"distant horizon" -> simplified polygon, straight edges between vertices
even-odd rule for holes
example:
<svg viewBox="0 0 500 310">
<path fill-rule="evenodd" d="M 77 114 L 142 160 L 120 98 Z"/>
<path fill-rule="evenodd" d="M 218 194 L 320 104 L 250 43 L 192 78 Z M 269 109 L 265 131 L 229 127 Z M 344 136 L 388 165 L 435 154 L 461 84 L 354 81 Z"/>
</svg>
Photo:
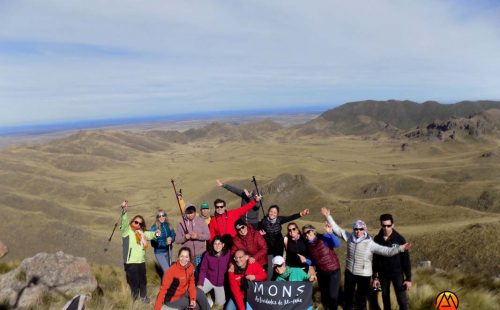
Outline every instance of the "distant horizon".
<svg viewBox="0 0 500 310">
<path fill-rule="evenodd" d="M 288 107 L 273 107 L 266 109 L 252 109 L 230 110 L 180 113 L 175 114 L 153 115 L 144 115 L 124 117 L 88 119 L 82 119 L 63 121 L 34 123 L 32 124 L 24 124 L 12 126 L 0 126 L 0 136 L 6 136 L 46 134 L 60 131 L 90 129 L 95 129 L 112 126 L 153 123 L 158 123 L 172 121 L 191 121 L 189 120 L 216 119 L 225 118 L 237 115 L 241 117 L 256 117 L 263 113 L 262 116 L 269 115 L 283 114 L 320 113 L 332 108 L 332 105 L 316 105 L 314 106 Z"/>
</svg>

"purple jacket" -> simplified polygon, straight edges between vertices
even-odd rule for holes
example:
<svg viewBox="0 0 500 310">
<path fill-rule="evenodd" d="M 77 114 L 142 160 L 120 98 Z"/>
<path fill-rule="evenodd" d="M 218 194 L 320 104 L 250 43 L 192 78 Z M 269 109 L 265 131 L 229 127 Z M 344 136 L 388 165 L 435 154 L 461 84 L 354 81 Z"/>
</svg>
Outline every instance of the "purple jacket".
<svg viewBox="0 0 500 310">
<path fill-rule="evenodd" d="M 206 278 L 215 286 L 224 286 L 225 275 L 228 269 L 228 264 L 231 256 L 229 251 L 223 256 L 213 256 L 206 252 L 202 260 L 199 275 L 198 285 L 203 285 Z"/>
</svg>

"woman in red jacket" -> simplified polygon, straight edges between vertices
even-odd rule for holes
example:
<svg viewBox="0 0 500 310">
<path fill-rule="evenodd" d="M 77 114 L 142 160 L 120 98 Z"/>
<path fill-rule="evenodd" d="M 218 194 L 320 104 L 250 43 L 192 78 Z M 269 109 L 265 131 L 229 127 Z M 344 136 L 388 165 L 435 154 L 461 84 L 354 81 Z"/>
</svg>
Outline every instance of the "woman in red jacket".
<svg viewBox="0 0 500 310">
<path fill-rule="evenodd" d="M 237 250 L 242 249 L 249 255 L 250 263 L 256 261 L 262 266 L 267 267 L 267 252 L 268 250 L 266 242 L 264 238 L 258 231 L 254 229 L 252 225 L 247 225 L 242 219 L 238 219 L 234 224 L 237 235 L 233 239 L 233 243 L 231 253 L 234 254 Z"/>
<path fill-rule="evenodd" d="M 180 309 L 190 308 L 195 310 L 197 303 L 201 310 L 206 310 L 210 309 L 208 301 L 203 291 L 195 286 L 194 266 L 191 262 L 191 253 L 190 249 L 186 247 L 182 247 L 179 251 L 178 256 L 178 260 L 168 269 L 163 278 L 154 308 L 156 310 L 161 310 L 163 304 L 167 305 L 169 308 Z"/>
<path fill-rule="evenodd" d="M 235 263 L 230 265 L 228 272 L 228 276 L 230 288 L 233 297 L 227 303 L 225 310 L 245 310 L 246 298 L 246 290 L 248 286 L 247 281 L 265 281 L 267 274 L 263 267 L 257 262 L 250 262 L 250 258 L 244 249 L 239 249 L 234 255 L 234 259 Z"/>
</svg>

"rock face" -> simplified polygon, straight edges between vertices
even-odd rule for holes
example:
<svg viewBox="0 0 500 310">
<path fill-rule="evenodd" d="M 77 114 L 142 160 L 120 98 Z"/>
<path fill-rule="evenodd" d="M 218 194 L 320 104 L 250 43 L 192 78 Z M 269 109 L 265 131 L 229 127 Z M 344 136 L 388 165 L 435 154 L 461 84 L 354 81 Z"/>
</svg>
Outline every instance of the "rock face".
<svg viewBox="0 0 500 310">
<path fill-rule="evenodd" d="M 8 253 L 8 249 L 6 245 L 1 241 L 0 242 L 0 258 L 4 256 Z"/>
<path fill-rule="evenodd" d="M 42 303 L 43 299 L 51 296 L 60 297 L 61 295 L 69 298 L 77 294 L 91 294 L 97 287 L 97 282 L 85 258 L 68 255 L 61 252 L 54 253 L 56 254 L 39 253 L 33 257 L 23 260 L 19 267 L 5 274 L 0 277 L 0 300 L 7 300 L 12 306 L 25 307 L 33 306 Z"/>
</svg>

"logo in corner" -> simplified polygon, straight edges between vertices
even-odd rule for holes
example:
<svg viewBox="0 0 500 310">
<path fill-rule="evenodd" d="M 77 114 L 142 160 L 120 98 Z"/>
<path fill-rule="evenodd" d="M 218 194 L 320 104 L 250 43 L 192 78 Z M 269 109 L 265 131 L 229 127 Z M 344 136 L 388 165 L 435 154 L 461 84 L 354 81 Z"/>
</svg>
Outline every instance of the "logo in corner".
<svg viewBox="0 0 500 310">
<path fill-rule="evenodd" d="M 448 291 L 444 291 L 440 293 L 439 293 L 436 299 L 436 303 L 435 305 L 437 310 L 457 310 L 459 305 L 459 301 L 457 296 L 454 292 Z"/>
</svg>

